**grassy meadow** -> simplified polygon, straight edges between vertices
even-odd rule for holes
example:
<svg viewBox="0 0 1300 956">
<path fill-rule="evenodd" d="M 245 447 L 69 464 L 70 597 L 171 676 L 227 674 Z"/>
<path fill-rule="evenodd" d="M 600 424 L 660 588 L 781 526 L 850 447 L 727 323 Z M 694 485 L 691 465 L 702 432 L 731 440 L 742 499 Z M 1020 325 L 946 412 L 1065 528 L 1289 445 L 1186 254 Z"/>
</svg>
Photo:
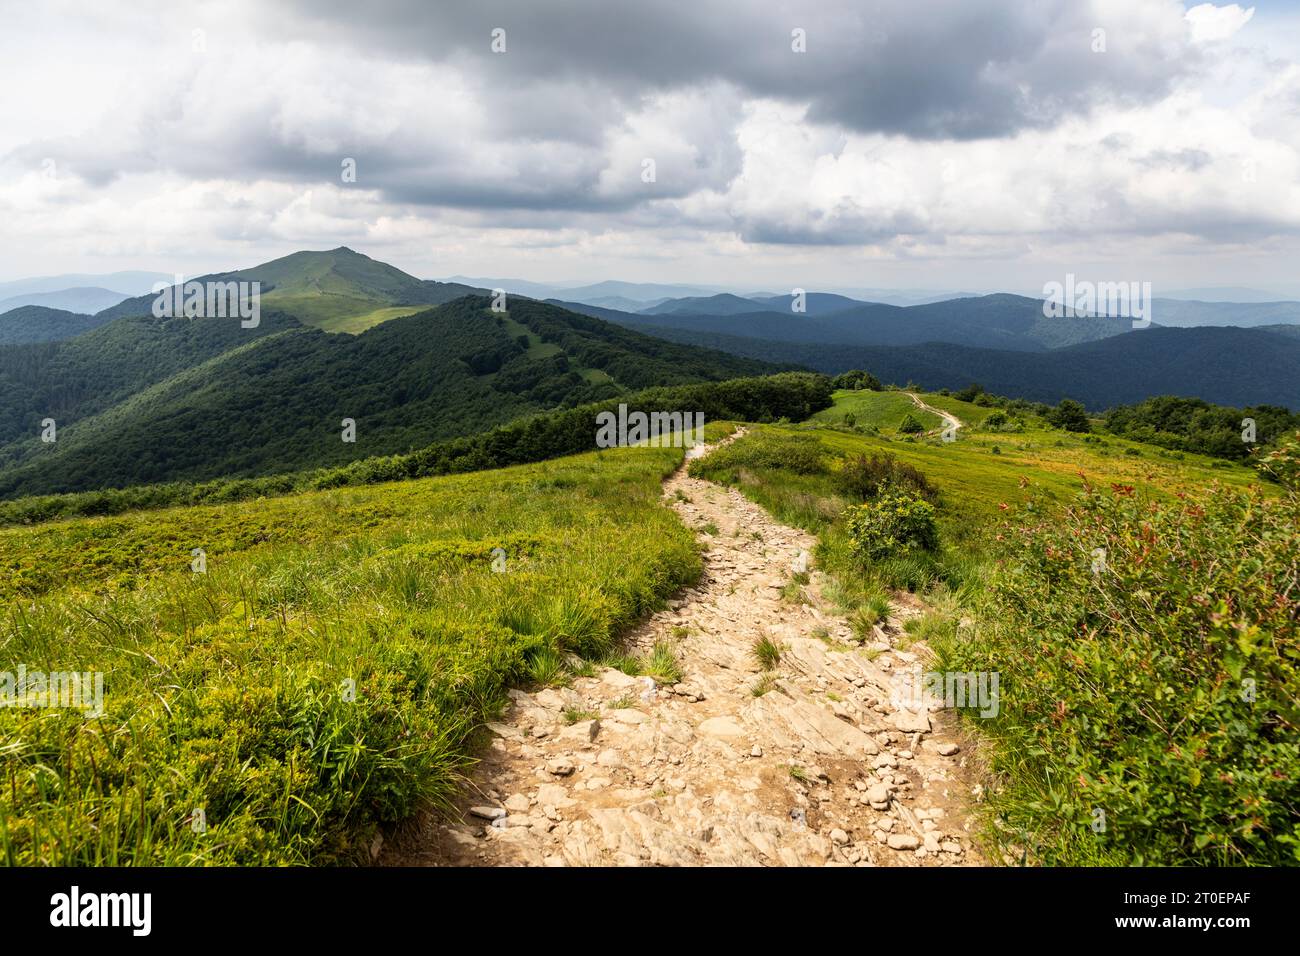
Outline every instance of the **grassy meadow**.
<svg viewBox="0 0 1300 956">
<path fill-rule="evenodd" d="M 1031 416 L 994 418 L 998 410 L 935 394 L 922 397 L 966 422 L 956 442 L 889 436 L 907 397 L 893 393 L 836 392 L 834 406 L 818 414 L 824 425 L 759 426 L 723 452 L 691 464 L 692 474 L 733 485 L 783 519 L 819 535 L 818 564 L 834 578 L 830 593 L 865 642 L 888 609 L 888 593 L 904 588 L 922 594 L 931 610 L 909 623 L 908 635 L 937 651 L 937 669 L 1001 674 L 1003 707 L 995 720 L 971 720 L 993 779 L 981 805 L 993 858 L 1071 865 L 1281 865 L 1300 861 L 1300 630 L 1300 496 L 1242 465 L 1097 434 L 1057 431 Z M 890 486 L 932 505 L 939 544 L 865 557 L 848 516 L 885 505 L 885 487 L 861 491 L 882 474 Z"/>
<path fill-rule="evenodd" d="M 617 653 L 617 636 L 701 572 L 695 538 L 660 501 L 660 481 L 683 461 L 681 449 L 610 449 L 492 470 L 384 482 L 411 471 L 394 458 L 363 463 L 364 479 L 277 488 L 173 508 L 149 497 L 113 515 L 39 520 L 40 509 L 12 506 L 28 522 L 0 528 L 3 667 L 105 674 L 105 715 L 92 719 L 68 710 L 0 707 L 0 861 L 19 864 L 321 864 L 363 861 L 380 829 L 449 799 L 476 751 L 478 727 L 497 713 L 510 685 L 562 682 L 587 659 L 637 667 Z M 940 669 L 1000 672 L 1003 702 L 997 719 L 971 722 L 991 777 L 982 812 L 991 857 L 1049 864 L 1274 864 L 1300 861 L 1300 625 L 1300 505 L 1295 491 L 1243 465 L 1092 433 L 1056 430 L 1033 415 L 926 393 L 923 398 L 966 422 L 955 443 L 896 430 L 909 413 L 933 430 L 941 423 L 899 391 L 842 391 L 805 422 L 749 425 L 749 435 L 690 465 L 693 474 L 736 487 L 784 521 L 818 534 L 817 563 L 832 576 L 828 592 L 866 642 L 898 589 L 916 591 L 930 607 L 906 631 L 935 650 Z M 918 522 L 924 533 L 894 549 L 863 549 L 880 516 Z M 646 671 L 675 671 L 671 649 L 659 648 Z M 797 405 L 762 405 L 771 420 Z M 715 440 L 732 427 L 715 421 L 706 432 Z"/>
<path fill-rule="evenodd" d="M 447 799 L 473 752 L 473 729 L 496 711 L 509 684 L 561 680 L 572 654 L 598 659 L 612 650 L 616 635 L 700 572 L 694 538 L 659 501 L 661 479 L 681 462 L 681 449 L 614 449 L 494 471 L 307 493 L 218 506 L 182 507 L 0 530 L 4 659 L 47 671 L 103 671 L 106 714 L 94 720 L 68 709 L 0 708 L 4 774 L 0 784 L 0 860 L 13 864 L 296 864 L 359 860 L 377 828 Z M 205 553 L 206 573 L 192 570 L 196 547 Z"/>
<path fill-rule="evenodd" d="M 874 391 L 863 389 L 854 391 L 840 390 L 835 393 L 835 404 L 831 407 L 818 412 L 809 420 L 821 424 L 843 424 L 873 428 L 890 437 L 897 435 L 899 427 L 908 416 L 919 422 L 927 431 L 939 428 L 942 424 L 941 417 L 919 408 L 905 393 L 898 391 Z"/>
</svg>

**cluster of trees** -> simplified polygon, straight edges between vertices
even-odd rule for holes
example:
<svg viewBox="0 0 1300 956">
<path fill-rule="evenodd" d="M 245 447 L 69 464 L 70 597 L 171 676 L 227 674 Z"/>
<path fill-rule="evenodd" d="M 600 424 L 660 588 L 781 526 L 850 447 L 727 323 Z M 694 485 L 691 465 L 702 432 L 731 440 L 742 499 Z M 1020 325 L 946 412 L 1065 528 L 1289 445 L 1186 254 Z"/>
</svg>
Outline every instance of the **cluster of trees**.
<svg viewBox="0 0 1300 956">
<path fill-rule="evenodd" d="M 854 369 L 833 377 L 832 384 L 835 389 L 864 390 L 882 391 L 884 387 L 878 378 L 870 373 L 860 369 Z"/>
<path fill-rule="evenodd" d="M 1194 452 L 1232 460 L 1244 460 L 1250 457 L 1252 448 L 1271 445 L 1300 430 L 1300 415 L 1278 406 L 1265 405 L 1241 408 L 1218 406 L 1198 399 L 1169 396 L 1157 396 L 1134 405 L 1117 406 L 1107 412 L 1104 419 L 1107 429 L 1115 435 L 1176 450 Z"/>
</svg>

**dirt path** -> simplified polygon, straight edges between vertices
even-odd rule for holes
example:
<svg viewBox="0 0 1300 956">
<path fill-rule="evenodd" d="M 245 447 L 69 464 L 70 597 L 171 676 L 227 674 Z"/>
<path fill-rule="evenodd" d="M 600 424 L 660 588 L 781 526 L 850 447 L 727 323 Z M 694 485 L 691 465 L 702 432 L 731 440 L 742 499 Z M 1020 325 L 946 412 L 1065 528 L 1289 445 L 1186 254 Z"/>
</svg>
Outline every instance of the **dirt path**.
<svg viewBox="0 0 1300 956">
<path fill-rule="evenodd" d="M 964 427 L 964 423 L 953 414 L 925 403 L 917 394 L 910 392 L 905 392 L 919 408 L 940 417 L 945 423 L 944 432 L 950 429 L 955 441 L 956 432 Z"/>
<path fill-rule="evenodd" d="M 511 692 L 512 704 L 466 789 L 460 819 L 429 819 L 414 837 L 385 855 L 385 861 L 410 865 L 957 865 L 977 862 L 963 809 L 972 788 L 963 781 L 964 751 L 957 746 L 951 715 L 891 704 L 891 678 L 917 665 L 923 646 L 900 650 L 901 622 L 920 610 L 901 602 L 866 646 L 852 644 L 852 630 L 823 602 L 821 573 L 813 570 L 801 604 L 781 595 L 793 572 L 804 567 L 816 541 L 810 534 L 781 525 L 737 491 L 688 477 L 682 468 L 664 483 L 664 497 L 706 543 L 704 577 L 630 635 L 629 652 L 646 653 L 658 639 L 672 642 L 684 675 L 672 688 L 604 667 L 564 688 Z M 765 634 L 783 647 L 775 670 L 762 671 L 752 647 Z"/>
</svg>

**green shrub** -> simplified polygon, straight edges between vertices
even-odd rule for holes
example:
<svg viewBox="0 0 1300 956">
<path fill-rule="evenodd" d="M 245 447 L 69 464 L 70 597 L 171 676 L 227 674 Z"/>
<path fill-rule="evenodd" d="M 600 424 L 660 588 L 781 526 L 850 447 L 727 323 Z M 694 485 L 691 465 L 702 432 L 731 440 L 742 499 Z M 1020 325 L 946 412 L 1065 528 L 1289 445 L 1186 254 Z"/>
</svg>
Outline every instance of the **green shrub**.
<svg viewBox="0 0 1300 956">
<path fill-rule="evenodd" d="M 871 560 L 917 551 L 929 551 L 937 547 L 938 538 L 934 507 L 921 497 L 902 491 L 891 490 L 883 493 L 873 501 L 847 509 L 846 524 L 852 551 L 860 558 Z"/>
<path fill-rule="evenodd" d="M 1256 467 L 1263 476 L 1284 486 L 1293 492 L 1300 487 L 1300 431 L 1293 439 L 1285 441 L 1277 448 L 1262 456 L 1256 463 Z"/>
<path fill-rule="evenodd" d="M 904 434 L 917 434 L 924 431 L 924 425 L 910 413 L 903 418 L 898 427 L 898 432 Z"/>
<path fill-rule="evenodd" d="M 1090 489 L 1061 517 L 1044 520 L 1031 513 L 1002 531 L 1005 550 L 975 637 L 954 641 L 944 665 L 955 670 L 998 671 L 1001 676 L 1001 713 L 979 724 L 995 738 L 996 768 L 1009 776 L 989 807 L 1013 832 L 1034 834 L 1045 862 L 1192 865 L 1225 864 L 1296 864 L 1300 859 L 1300 825 L 1296 785 L 1300 771 L 1300 501 L 1294 493 L 1279 497 L 1214 487 L 1194 498 L 1146 499 L 1129 486 L 1117 485 L 1105 493 Z M 1104 563 L 1094 566 L 1098 548 L 1104 549 Z M 1103 813 L 1105 829 L 1093 829 Z"/>
<path fill-rule="evenodd" d="M 931 502 L 938 501 L 938 491 L 918 469 L 888 454 L 859 455 L 845 460 L 835 474 L 835 483 L 838 490 L 855 501 L 867 501 L 889 488 L 912 492 Z"/>
</svg>

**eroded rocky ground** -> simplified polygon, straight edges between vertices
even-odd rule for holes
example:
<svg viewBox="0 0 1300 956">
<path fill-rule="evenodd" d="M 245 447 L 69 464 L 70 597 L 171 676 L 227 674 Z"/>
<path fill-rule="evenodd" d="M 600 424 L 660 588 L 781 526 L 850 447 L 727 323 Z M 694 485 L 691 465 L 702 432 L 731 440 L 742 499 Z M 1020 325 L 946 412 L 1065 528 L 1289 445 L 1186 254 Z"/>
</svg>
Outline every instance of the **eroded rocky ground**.
<svg viewBox="0 0 1300 956">
<path fill-rule="evenodd" d="M 822 599 L 822 575 L 814 569 L 801 597 L 783 589 L 810 558 L 814 537 L 780 524 L 738 492 L 686 476 L 684 468 L 665 483 L 665 499 L 701 534 L 706 545 L 704 577 L 629 637 L 629 652 L 648 652 L 657 640 L 673 643 L 683 674 L 680 684 L 665 686 L 606 667 L 565 687 L 511 692 L 512 703 L 465 789 L 459 818 L 431 818 L 385 860 L 410 865 L 813 865 L 904 866 L 980 864 L 967 813 L 973 790 L 955 720 L 946 712 L 910 707 L 897 692 L 899 674 L 912 669 L 927 651 L 903 640 L 902 621 L 922 611 L 915 601 L 896 600 L 887 624 L 866 644 L 854 644 L 851 627 Z M 752 650 L 764 634 L 782 647 L 777 667 L 764 671 Z"/>
</svg>

